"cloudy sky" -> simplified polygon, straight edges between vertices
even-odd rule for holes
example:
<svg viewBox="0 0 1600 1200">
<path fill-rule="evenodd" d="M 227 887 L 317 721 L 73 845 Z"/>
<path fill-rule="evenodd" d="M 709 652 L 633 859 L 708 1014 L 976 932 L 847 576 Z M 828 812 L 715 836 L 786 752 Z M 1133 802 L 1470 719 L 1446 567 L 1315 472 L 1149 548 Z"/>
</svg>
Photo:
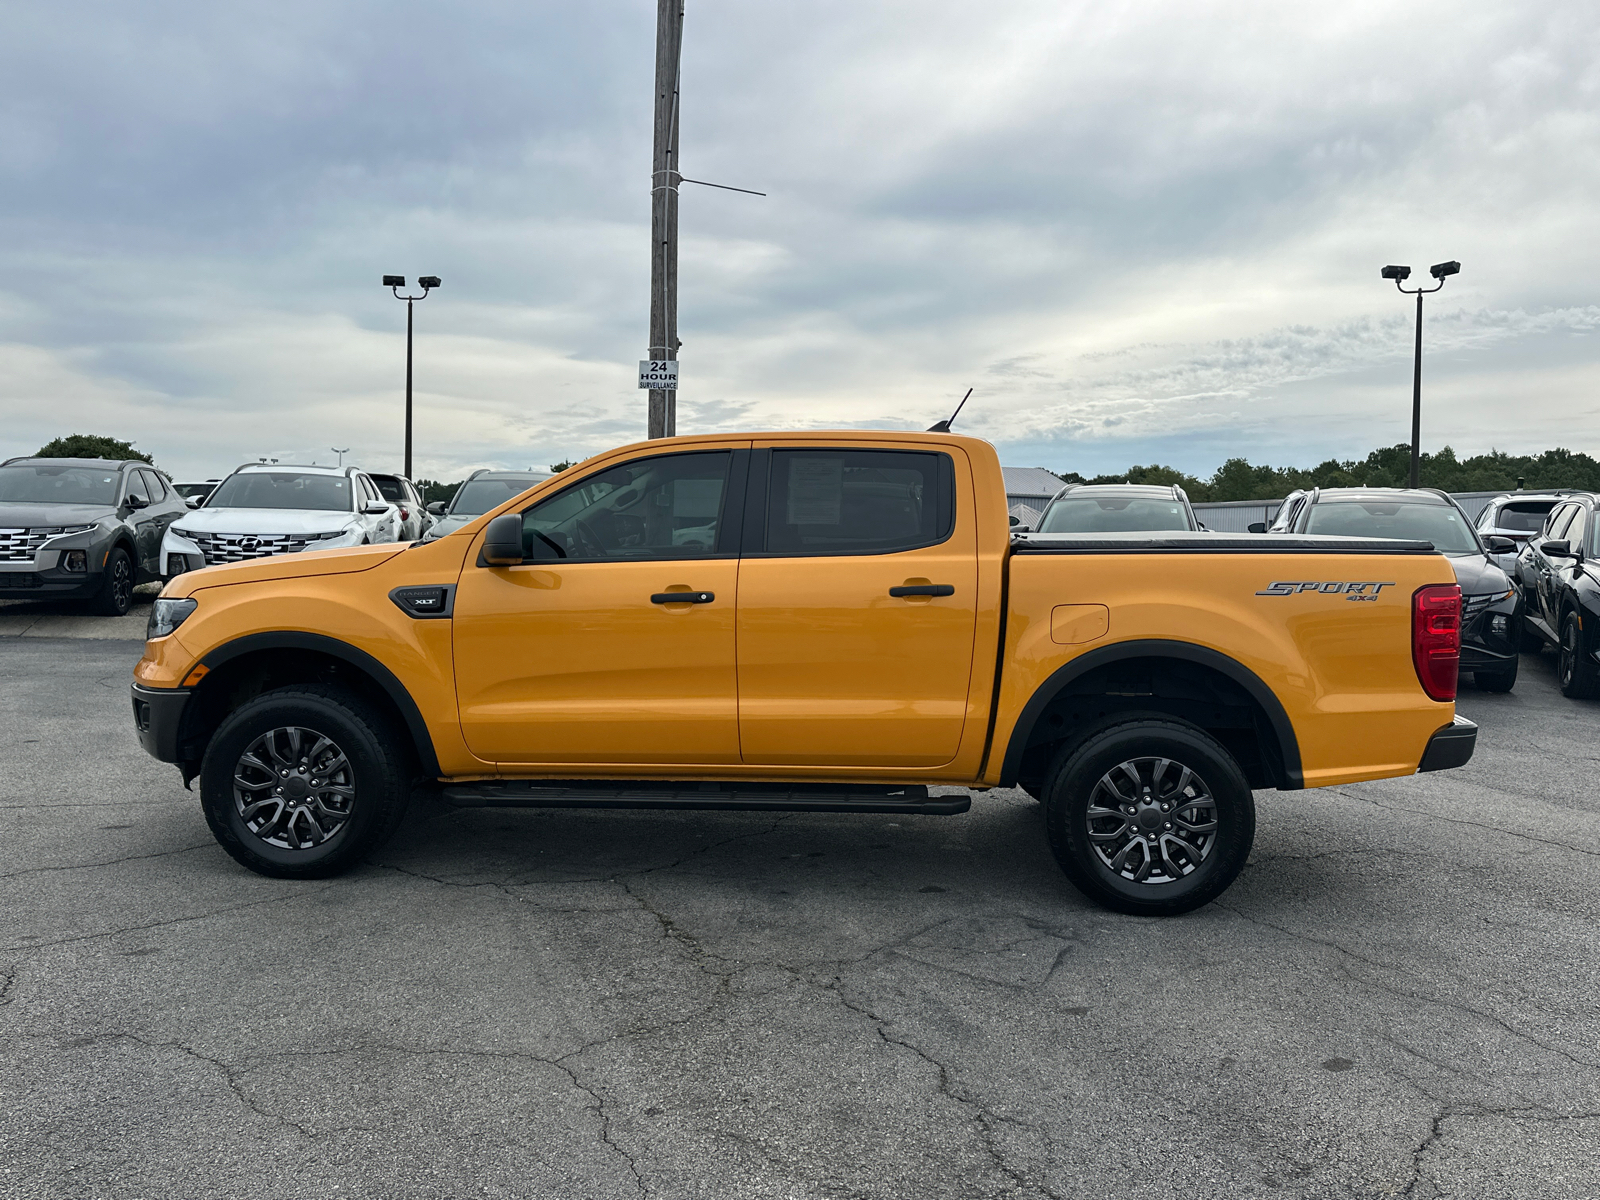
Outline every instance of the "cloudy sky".
<svg viewBox="0 0 1600 1200">
<path fill-rule="evenodd" d="M 1206 474 L 1228 455 L 1301 466 L 1408 439 L 1412 307 L 1377 270 L 1459 258 L 1463 273 L 1428 303 L 1424 446 L 1535 451 L 1557 444 L 1600 455 L 1600 29 L 1591 4 L 1551 0 L 1342 3 L 819 0 L 808 5 L 686 0 L 682 165 L 689 176 L 768 191 L 768 198 L 683 189 L 680 430 L 928 426 L 975 386 L 959 427 L 997 442 L 1007 463 L 1096 472 L 1156 460 Z M 373 469 L 398 469 L 401 454 L 404 310 L 378 283 L 382 273 L 440 274 L 444 287 L 418 309 L 417 474 L 452 479 L 476 465 L 540 466 L 643 437 L 645 398 L 634 378 L 647 336 L 650 117 L 655 11 L 651 2 L 281 0 L 252 8 L 187 0 L 16 0 L 0 50 L 0 456 L 75 430 L 130 438 L 178 476 L 211 476 L 259 455 L 330 461 L 332 445 Z"/>
</svg>

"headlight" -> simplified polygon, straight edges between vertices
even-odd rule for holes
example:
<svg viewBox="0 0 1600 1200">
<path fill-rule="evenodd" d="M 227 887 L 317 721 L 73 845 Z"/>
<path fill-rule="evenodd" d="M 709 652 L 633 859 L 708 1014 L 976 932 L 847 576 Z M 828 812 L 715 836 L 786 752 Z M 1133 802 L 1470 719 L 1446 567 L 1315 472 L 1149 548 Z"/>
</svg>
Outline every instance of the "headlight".
<svg viewBox="0 0 1600 1200">
<path fill-rule="evenodd" d="M 196 536 L 195 531 L 173 525 L 169 527 L 169 531 L 178 536 L 188 539 L 192 539 Z"/>
<path fill-rule="evenodd" d="M 48 527 L 35 530 L 49 538 L 70 535 L 90 531 L 97 527 L 93 524 L 81 524 L 72 526 L 58 527 Z"/>
<path fill-rule="evenodd" d="M 157 598 L 152 605 L 147 627 L 147 640 L 167 636 L 174 632 L 197 608 L 197 601 L 191 598 L 179 599 L 169 599 Z"/>
<path fill-rule="evenodd" d="M 337 530 L 305 535 L 308 541 L 315 540 L 330 540 L 348 536 L 355 532 L 353 529 L 341 529 Z"/>
</svg>

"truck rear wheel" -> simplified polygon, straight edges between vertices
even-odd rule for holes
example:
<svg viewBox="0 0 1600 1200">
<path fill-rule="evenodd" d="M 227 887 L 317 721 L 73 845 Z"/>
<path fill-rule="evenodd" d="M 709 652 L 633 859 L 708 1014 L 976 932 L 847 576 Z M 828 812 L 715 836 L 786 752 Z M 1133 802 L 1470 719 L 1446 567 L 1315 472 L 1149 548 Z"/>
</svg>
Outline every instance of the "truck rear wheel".
<svg viewBox="0 0 1600 1200">
<path fill-rule="evenodd" d="M 355 697 L 339 690 L 308 685 L 270 691 L 250 701 L 226 717 L 207 747 L 201 770 L 201 799 L 208 823 L 219 844 L 239 863 L 260 874 L 283 878 L 319 878 L 341 873 L 388 838 L 402 819 L 410 792 L 406 762 L 390 748 L 400 743 L 380 713 Z"/>
<path fill-rule="evenodd" d="M 1200 728 L 1169 720 L 1146 718 L 1110 726 L 1058 754 L 1045 791 L 1046 822 L 1052 851 L 1066 876 L 1085 895 L 1107 907 L 1135 915 L 1163 916 L 1183 913 L 1206 904 L 1222 893 L 1242 870 L 1253 842 L 1255 823 L 1254 799 L 1241 769 L 1225 748 Z"/>
</svg>

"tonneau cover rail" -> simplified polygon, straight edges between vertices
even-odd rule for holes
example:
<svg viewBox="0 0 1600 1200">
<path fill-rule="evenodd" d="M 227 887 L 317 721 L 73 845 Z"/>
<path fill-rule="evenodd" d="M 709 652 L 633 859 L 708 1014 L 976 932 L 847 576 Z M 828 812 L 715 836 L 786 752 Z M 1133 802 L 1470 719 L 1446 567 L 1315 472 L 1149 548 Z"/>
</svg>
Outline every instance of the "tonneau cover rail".
<svg viewBox="0 0 1600 1200">
<path fill-rule="evenodd" d="M 1374 538 L 1335 537 L 1312 535 L 1231 535 L 1202 532 L 1177 532 L 1146 536 L 1119 534 L 1013 534 L 1012 547 L 1015 554 L 1101 553 L 1190 553 L 1267 554 L 1289 553 L 1308 554 L 1423 554 L 1436 552 L 1432 542 Z"/>
</svg>

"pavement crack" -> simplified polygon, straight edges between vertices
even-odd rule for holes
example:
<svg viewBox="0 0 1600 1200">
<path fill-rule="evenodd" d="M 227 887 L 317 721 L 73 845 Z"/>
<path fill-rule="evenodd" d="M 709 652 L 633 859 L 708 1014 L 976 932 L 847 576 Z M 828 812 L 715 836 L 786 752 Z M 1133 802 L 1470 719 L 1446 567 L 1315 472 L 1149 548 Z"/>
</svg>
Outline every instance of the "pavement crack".
<svg viewBox="0 0 1600 1200">
<path fill-rule="evenodd" d="M 323 893 L 337 887 L 339 883 L 331 883 L 322 887 L 216 909 L 203 913 L 117 928 L 109 930 L 40 942 L 23 943 L 0 947 L 0 952 L 31 952 L 154 929 L 196 922 L 267 905 L 287 902 Z"/>
<path fill-rule="evenodd" d="M 1576 1065 L 1591 1069 L 1600 1068 L 1600 1062 L 1590 1061 L 1514 1027 L 1498 1015 L 1470 1005 L 1426 994 L 1355 974 L 1346 967 L 1341 967 L 1342 972 L 1347 979 L 1400 998 L 1430 1004 L 1476 1017 L 1500 1028 L 1513 1037 L 1539 1047 Z M 1278 932 L 1294 939 L 1333 950 L 1351 960 L 1381 971 L 1415 974 L 1401 967 L 1364 956 L 1335 941 L 1308 935 L 1251 915 L 1218 900 L 1212 902 L 1215 907 L 1231 913 L 1246 921 Z"/>
<path fill-rule="evenodd" d="M 880 1016 L 864 1005 L 851 1000 L 845 993 L 842 977 L 836 977 L 820 986 L 832 992 L 843 1007 L 868 1021 L 876 1034 L 884 1043 L 905 1049 L 932 1068 L 937 1074 L 936 1092 L 970 1113 L 971 1123 L 979 1130 L 979 1141 L 996 1170 L 1011 1180 L 1018 1188 L 1032 1191 L 1053 1200 L 1067 1200 L 1063 1195 L 1052 1190 L 1046 1184 L 1029 1179 L 1026 1173 L 1008 1162 L 997 1140 L 997 1125 L 1010 1125 L 1037 1133 L 1037 1128 L 1019 1119 L 995 1113 L 965 1089 L 958 1087 L 948 1066 L 928 1051 L 907 1039 L 890 1033 L 888 1019 Z"/>
<path fill-rule="evenodd" d="M 216 846 L 214 839 L 184 847 L 147 854 L 131 855 L 116 859 L 90 863 L 30 868 L 0 875 L 0 880 L 16 878 L 35 874 L 97 869 L 128 862 L 149 860 L 173 856 Z"/>
<path fill-rule="evenodd" d="M 1600 857 L 1600 850 L 1587 849 L 1556 840 L 1543 838 L 1498 826 L 1459 817 L 1445 816 L 1433 811 L 1380 803 L 1369 798 L 1351 793 L 1339 788 L 1330 788 L 1329 791 L 1346 799 L 1393 812 L 1424 816 L 1434 821 L 1476 828 L 1541 845 L 1557 848 L 1592 857 Z"/>
</svg>

